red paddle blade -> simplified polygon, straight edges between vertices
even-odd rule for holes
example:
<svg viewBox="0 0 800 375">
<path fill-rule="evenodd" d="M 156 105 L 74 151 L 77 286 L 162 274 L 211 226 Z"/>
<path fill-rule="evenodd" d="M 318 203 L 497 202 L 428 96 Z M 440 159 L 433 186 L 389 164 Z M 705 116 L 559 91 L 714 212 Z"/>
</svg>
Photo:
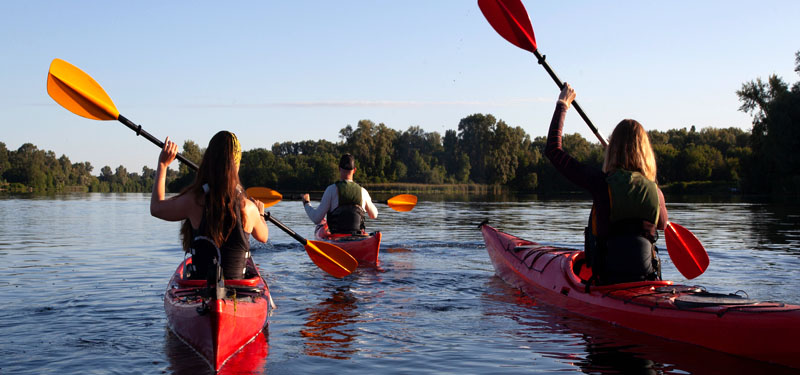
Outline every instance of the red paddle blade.
<svg viewBox="0 0 800 375">
<path fill-rule="evenodd" d="M 676 267 L 682 275 L 688 279 L 692 279 L 702 274 L 707 268 L 709 264 L 709 258 L 704 248 L 696 236 L 687 229 L 677 224 L 669 222 L 665 230 L 666 244 L 669 255 Z"/>
<path fill-rule="evenodd" d="M 478 4 L 486 19 L 501 36 L 518 47 L 533 52 L 537 49 L 535 37 L 530 19 L 526 11 L 524 6 L 520 0 L 478 0 Z"/>
<path fill-rule="evenodd" d="M 305 249 L 313 262 L 321 269 L 333 276 L 338 278 L 342 278 L 349 275 L 357 268 L 358 264 L 357 260 L 351 255 L 339 247 L 322 241 L 306 241 Z"/>
</svg>

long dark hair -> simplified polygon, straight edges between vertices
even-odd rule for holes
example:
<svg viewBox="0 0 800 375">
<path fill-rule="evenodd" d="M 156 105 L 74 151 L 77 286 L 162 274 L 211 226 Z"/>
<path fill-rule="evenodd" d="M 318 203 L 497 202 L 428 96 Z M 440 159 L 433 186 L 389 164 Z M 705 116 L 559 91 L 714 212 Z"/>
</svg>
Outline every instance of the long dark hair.
<svg viewBox="0 0 800 375">
<path fill-rule="evenodd" d="M 208 236 L 215 242 L 219 248 L 235 228 L 240 195 L 240 183 L 238 175 L 238 166 L 241 156 L 241 149 L 237 138 L 233 133 L 226 131 L 220 131 L 210 140 L 199 167 L 193 184 L 184 189 L 181 194 L 192 192 L 197 200 L 197 204 L 205 207 L 204 211 L 206 228 L 199 228 L 206 231 Z M 191 222 L 187 219 L 182 222 L 181 235 L 184 250 L 190 249 L 194 236 Z M 208 185 L 208 192 L 204 190 L 204 185 Z"/>
</svg>

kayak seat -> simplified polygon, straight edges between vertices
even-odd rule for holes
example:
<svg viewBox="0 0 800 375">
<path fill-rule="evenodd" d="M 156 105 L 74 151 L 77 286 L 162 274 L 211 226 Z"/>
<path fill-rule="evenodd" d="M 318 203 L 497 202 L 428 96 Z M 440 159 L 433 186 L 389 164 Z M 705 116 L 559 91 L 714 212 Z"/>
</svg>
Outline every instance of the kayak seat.
<svg viewBox="0 0 800 375">
<path fill-rule="evenodd" d="M 253 266 L 249 262 L 244 279 L 226 280 L 224 284 L 235 287 L 239 286 L 242 287 L 254 287 L 258 285 L 261 280 Z M 207 285 L 207 280 L 201 279 L 187 279 L 185 273 L 182 273 L 181 278 L 177 279 L 178 286 L 182 288 L 203 287 Z M 186 260 L 186 265 L 192 264 L 192 259 L 191 257 Z"/>
<path fill-rule="evenodd" d="M 592 276 L 592 270 L 587 264 L 585 260 L 585 254 L 581 252 L 575 258 L 573 262 L 573 273 L 580 279 L 583 284 L 587 284 Z"/>
</svg>

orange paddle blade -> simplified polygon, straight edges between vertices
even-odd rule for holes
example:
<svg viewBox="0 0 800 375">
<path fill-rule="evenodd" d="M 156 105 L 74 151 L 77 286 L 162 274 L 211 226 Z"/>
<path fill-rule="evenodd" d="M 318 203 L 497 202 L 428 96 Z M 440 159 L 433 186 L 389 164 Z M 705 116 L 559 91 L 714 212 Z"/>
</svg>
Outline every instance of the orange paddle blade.
<svg viewBox="0 0 800 375">
<path fill-rule="evenodd" d="M 50 67 L 47 82 L 47 90 L 49 95 L 64 108 L 80 116 L 97 120 L 115 120 L 119 118 L 119 112 L 110 98 L 99 84 L 91 77 L 80 69 L 61 59 L 54 59 Z"/>
<path fill-rule="evenodd" d="M 707 268 L 709 264 L 709 258 L 707 253 L 698 239 L 687 229 L 677 224 L 670 222 L 665 230 L 666 244 L 669 255 L 676 267 L 682 275 L 688 279 L 692 279 L 702 274 Z"/>
<path fill-rule="evenodd" d="M 357 260 L 348 253 L 339 247 L 332 244 L 320 241 L 306 241 L 305 248 L 309 256 L 316 265 L 321 269 L 335 277 L 342 278 L 349 275 L 357 268 L 358 264 Z"/>
<path fill-rule="evenodd" d="M 400 212 L 405 212 L 410 211 L 414 208 L 417 203 L 417 197 L 413 195 L 407 194 L 403 194 L 390 198 L 387 202 L 390 208 Z"/>
<path fill-rule="evenodd" d="M 270 207 L 276 204 L 282 200 L 282 195 L 278 192 L 272 189 L 264 187 L 251 187 L 246 190 L 246 194 L 251 197 L 257 199 L 263 203 L 265 207 Z"/>
</svg>

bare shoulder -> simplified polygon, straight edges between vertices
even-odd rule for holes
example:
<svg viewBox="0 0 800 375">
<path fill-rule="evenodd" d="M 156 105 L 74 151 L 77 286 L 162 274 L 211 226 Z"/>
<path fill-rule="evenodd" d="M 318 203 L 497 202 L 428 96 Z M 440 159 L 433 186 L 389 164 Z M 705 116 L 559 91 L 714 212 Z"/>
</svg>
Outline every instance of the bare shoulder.
<svg viewBox="0 0 800 375">
<path fill-rule="evenodd" d="M 251 218 L 254 217 L 258 217 L 259 215 L 258 208 L 256 204 L 252 201 L 249 199 L 243 199 L 243 210 L 244 214 Z"/>
</svg>

